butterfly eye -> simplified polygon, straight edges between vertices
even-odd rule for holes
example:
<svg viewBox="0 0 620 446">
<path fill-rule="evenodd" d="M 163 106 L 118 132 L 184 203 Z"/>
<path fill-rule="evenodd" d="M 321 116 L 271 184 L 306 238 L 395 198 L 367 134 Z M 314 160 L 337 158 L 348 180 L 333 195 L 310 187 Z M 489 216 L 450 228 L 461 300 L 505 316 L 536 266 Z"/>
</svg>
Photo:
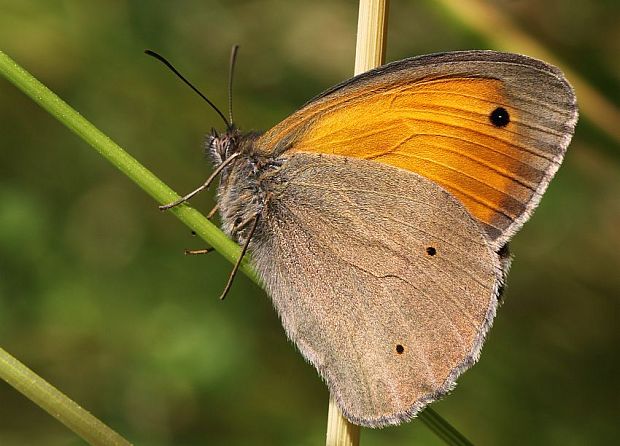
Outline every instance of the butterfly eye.
<svg viewBox="0 0 620 446">
<path fill-rule="evenodd" d="M 396 351 L 399 355 L 400 354 L 404 353 L 404 347 L 402 345 L 398 344 L 397 346 L 396 344 Z"/>
<path fill-rule="evenodd" d="M 426 248 L 426 253 L 430 256 L 435 256 L 437 252 L 436 248 L 431 246 L 430 246 Z"/>
<path fill-rule="evenodd" d="M 502 107 L 498 107 L 494 110 L 493 110 L 489 116 L 489 118 L 492 124 L 497 127 L 505 127 L 510 121 L 510 117 L 508 111 Z"/>
</svg>

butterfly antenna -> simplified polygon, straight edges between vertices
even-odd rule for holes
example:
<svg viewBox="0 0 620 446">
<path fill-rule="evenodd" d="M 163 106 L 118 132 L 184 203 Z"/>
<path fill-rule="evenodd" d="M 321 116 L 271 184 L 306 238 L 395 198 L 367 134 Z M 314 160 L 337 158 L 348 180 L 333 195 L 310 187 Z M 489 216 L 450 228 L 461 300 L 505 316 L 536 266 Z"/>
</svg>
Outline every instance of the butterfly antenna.
<svg viewBox="0 0 620 446">
<path fill-rule="evenodd" d="M 239 45 L 235 44 L 232 48 L 231 51 L 229 67 L 228 88 L 228 98 L 229 118 L 229 122 L 234 126 L 233 111 L 233 106 L 232 95 L 233 89 L 232 84 L 233 86 L 233 80 L 234 72 Z"/>
<path fill-rule="evenodd" d="M 222 119 L 225 123 L 227 128 L 230 129 L 232 128 L 232 124 L 227 119 L 217 106 L 211 101 L 190 82 L 172 65 L 169 61 L 159 54 L 153 51 L 146 49 L 148 50 L 143 51 L 148 55 L 158 60 L 168 67 L 171 71 L 208 103 L 217 113 Z"/>
<path fill-rule="evenodd" d="M 220 296 L 220 300 L 224 299 L 228 293 L 231 287 L 237 272 L 246 253 L 250 242 L 254 234 L 257 227 L 260 216 L 261 215 L 257 214 L 256 215 L 247 239 L 244 244 L 240 255 L 235 264 L 230 274 L 226 285 L 223 291 Z"/>
</svg>

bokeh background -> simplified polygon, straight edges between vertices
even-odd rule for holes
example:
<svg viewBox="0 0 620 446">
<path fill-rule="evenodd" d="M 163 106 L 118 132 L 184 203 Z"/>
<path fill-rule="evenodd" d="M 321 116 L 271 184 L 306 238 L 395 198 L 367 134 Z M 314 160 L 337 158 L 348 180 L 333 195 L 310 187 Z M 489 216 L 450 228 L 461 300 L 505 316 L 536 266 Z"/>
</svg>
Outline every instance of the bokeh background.
<svg viewBox="0 0 620 446">
<path fill-rule="evenodd" d="M 266 295 L 241 274 L 225 302 L 216 300 L 232 266 L 216 253 L 199 257 L 184 257 L 183 248 L 203 248 L 203 243 L 171 215 L 160 213 L 152 200 L 99 155 L 6 81 L 0 78 L 0 345 L 135 443 L 153 445 L 236 444 L 324 444 L 328 393 L 317 375 L 288 342 Z M 231 44 L 241 44 L 234 89 L 236 123 L 244 129 L 265 129 L 284 118 L 309 98 L 352 74 L 358 4 L 353 1 L 274 1 L 0 0 L 0 47 L 180 193 L 194 189 L 211 170 L 202 153 L 203 134 L 221 121 L 204 103 L 157 62 L 141 54 L 146 47 L 163 53 L 225 110 L 227 63 Z M 618 370 L 620 270 L 620 145 L 583 115 L 565 161 L 535 215 L 511 244 L 515 257 L 503 304 L 478 364 L 464 375 L 453 394 L 432 406 L 477 445 L 586 445 L 615 443 L 620 434 Z M 614 0 L 540 1 L 513 0 L 489 2 L 613 102 L 620 105 L 620 3 Z M 493 47 L 492 39 L 511 39 L 503 27 L 490 21 L 485 30 L 473 30 L 438 2 L 392 1 L 387 54 L 388 61 L 436 51 Z M 0 382 L 0 445 L 82 445 L 82 441 L 6 384 Z M 443 444 L 416 420 L 401 427 L 362 431 L 362 445 Z M 214 200 L 208 192 L 192 203 L 207 212 Z"/>
</svg>

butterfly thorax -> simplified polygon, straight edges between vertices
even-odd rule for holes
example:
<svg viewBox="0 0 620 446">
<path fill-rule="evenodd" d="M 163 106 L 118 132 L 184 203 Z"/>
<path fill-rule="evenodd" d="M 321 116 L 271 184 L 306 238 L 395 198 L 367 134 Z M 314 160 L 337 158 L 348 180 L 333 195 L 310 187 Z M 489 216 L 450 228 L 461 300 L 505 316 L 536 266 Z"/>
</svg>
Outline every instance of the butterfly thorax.
<svg viewBox="0 0 620 446">
<path fill-rule="evenodd" d="M 282 163 L 254 151 L 254 144 L 259 135 L 255 133 L 244 134 L 234 129 L 220 135 L 213 133 L 208 137 L 206 147 L 216 167 L 226 162 L 231 156 L 235 157 L 222 169 L 218 191 L 218 199 L 222 230 L 233 239 L 242 244 L 245 240 L 255 218 L 262 213 L 269 198 L 274 193 L 274 179 Z"/>
</svg>

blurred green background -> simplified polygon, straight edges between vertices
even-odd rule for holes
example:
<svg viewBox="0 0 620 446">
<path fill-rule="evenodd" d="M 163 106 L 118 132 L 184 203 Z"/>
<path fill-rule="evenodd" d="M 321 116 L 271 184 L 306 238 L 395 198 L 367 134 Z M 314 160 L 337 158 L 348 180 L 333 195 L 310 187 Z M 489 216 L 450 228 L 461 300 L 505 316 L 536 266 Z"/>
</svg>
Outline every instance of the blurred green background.
<svg viewBox="0 0 620 446">
<path fill-rule="evenodd" d="M 0 78 L 0 345 L 136 444 L 163 445 L 226 444 L 324 444 L 328 393 L 317 375 L 288 342 L 266 295 L 241 274 L 224 303 L 217 300 L 231 266 L 218 255 L 184 257 L 182 249 L 204 247 L 178 220 L 159 211 L 152 200 L 90 148 L 5 80 Z M 357 1 L 272 1 L 0 0 L 0 47 L 180 193 L 194 189 L 211 170 L 202 153 L 203 134 L 222 123 L 204 103 L 157 62 L 141 54 L 146 47 L 163 53 L 225 110 L 227 63 L 231 44 L 241 44 L 234 89 L 236 122 L 244 129 L 267 129 L 325 88 L 351 76 L 354 57 Z M 511 244 L 515 257 L 505 297 L 479 363 L 462 377 L 454 393 L 432 406 L 477 445 L 588 445 L 617 443 L 620 394 L 618 383 L 618 300 L 620 292 L 620 146 L 582 116 L 565 161 L 535 215 Z M 620 3 L 616 1 L 505 1 L 493 4 L 615 103 L 620 104 Z M 431 0 L 391 3 L 387 61 L 437 51 L 490 47 L 489 41 Z M 77 437 L 6 384 L 0 382 L 0 445 L 82 445 Z M 405 444 L 442 445 L 422 423 L 415 421 L 396 428 L 362 431 L 362 445 Z M 192 203 L 207 213 L 214 199 L 206 193 Z M 488 22 L 488 31 L 501 37 L 504 29 Z"/>
</svg>

